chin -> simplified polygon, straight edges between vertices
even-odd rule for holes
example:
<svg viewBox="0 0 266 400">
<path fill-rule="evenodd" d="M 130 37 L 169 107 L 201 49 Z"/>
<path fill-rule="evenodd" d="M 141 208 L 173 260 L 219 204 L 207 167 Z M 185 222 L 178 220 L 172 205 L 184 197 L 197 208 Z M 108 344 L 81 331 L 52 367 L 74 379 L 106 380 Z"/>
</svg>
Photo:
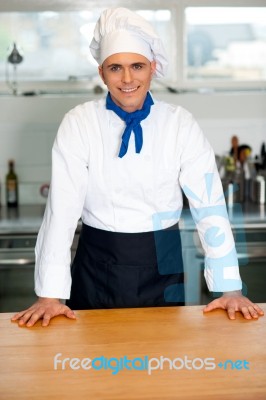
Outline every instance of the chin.
<svg viewBox="0 0 266 400">
<path fill-rule="evenodd" d="M 139 96 L 133 96 L 126 99 L 122 99 L 121 104 L 122 104 L 127 107 L 132 107 L 136 109 L 140 109 L 142 106 L 145 99 L 145 97 Z"/>
</svg>

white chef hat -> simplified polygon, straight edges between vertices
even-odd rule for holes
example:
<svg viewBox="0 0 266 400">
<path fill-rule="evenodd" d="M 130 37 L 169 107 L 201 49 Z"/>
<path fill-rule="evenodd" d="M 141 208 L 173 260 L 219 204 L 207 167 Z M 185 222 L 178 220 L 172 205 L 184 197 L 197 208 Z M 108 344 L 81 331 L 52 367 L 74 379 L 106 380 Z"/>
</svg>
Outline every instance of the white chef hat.
<svg viewBox="0 0 266 400">
<path fill-rule="evenodd" d="M 166 54 L 161 40 L 155 32 L 153 28 L 148 21 L 136 13 L 124 8 L 112 8 L 104 10 L 96 24 L 94 32 L 94 36 L 90 44 L 91 53 L 100 66 L 106 58 L 116 53 L 127 52 L 141 54 L 151 61 L 156 60 L 156 69 L 154 75 L 156 77 L 163 77 L 166 73 L 168 63 Z"/>
</svg>

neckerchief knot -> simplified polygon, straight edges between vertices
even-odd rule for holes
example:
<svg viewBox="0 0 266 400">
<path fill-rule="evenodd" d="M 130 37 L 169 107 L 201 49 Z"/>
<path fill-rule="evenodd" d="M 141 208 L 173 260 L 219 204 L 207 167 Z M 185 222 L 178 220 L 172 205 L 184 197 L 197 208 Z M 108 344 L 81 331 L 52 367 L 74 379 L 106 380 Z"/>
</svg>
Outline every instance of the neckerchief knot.
<svg viewBox="0 0 266 400">
<path fill-rule="evenodd" d="M 154 103 L 151 96 L 149 92 L 148 92 L 143 105 L 142 108 L 131 113 L 125 111 L 114 103 L 109 92 L 106 99 L 106 108 L 113 111 L 126 123 L 126 127 L 124 132 L 122 136 L 122 140 L 120 149 L 118 157 L 122 158 L 127 152 L 129 142 L 132 130 L 133 130 L 135 137 L 135 145 L 136 153 L 140 153 L 143 143 L 143 137 L 142 128 L 140 122 L 146 118 L 149 115 L 151 107 Z"/>
</svg>

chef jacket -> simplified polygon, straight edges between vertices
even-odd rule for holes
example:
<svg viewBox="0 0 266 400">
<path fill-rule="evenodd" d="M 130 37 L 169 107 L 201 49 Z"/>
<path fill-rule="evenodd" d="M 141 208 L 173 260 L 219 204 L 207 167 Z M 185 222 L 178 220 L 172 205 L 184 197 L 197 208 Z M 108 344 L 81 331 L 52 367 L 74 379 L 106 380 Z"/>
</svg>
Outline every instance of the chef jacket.
<svg viewBox="0 0 266 400">
<path fill-rule="evenodd" d="M 188 197 L 189 203 L 198 231 L 205 254 L 205 278 L 210 291 L 219 292 L 242 289 L 233 235 L 227 215 L 221 182 L 216 166 L 214 152 L 192 115 L 182 107 L 155 100 L 148 117 L 141 122 L 143 133 L 143 146 L 139 155 L 135 151 L 135 144 L 133 131 L 130 140 L 127 154 L 121 159 L 118 155 L 125 124 L 113 111 L 106 109 L 104 98 L 79 105 L 66 114 L 59 128 L 52 150 L 52 172 L 50 189 L 43 220 L 36 243 L 35 291 L 38 296 L 65 299 L 69 299 L 71 287 L 71 247 L 77 224 L 80 218 L 84 224 L 103 230 L 133 233 L 152 231 L 171 226 L 178 222 L 183 202 L 182 187 Z"/>
</svg>

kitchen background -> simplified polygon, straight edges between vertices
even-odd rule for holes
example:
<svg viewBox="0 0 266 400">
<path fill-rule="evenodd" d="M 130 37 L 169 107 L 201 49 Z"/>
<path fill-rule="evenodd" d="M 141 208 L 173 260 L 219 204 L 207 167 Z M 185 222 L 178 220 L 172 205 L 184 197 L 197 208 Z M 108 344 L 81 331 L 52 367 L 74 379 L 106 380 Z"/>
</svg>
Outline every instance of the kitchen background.
<svg viewBox="0 0 266 400">
<path fill-rule="evenodd" d="M 0 312 L 17 310 L 28 306 L 35 298 L 33 289 L 34 247 L 38 230 L 42 219 L 46 198 L 41 195 L 39 188 L 50 181 L 52 145 L 59 125 L 65 113 L 78 104 L 105 95 L 104 89 L 97 75 L 97 68 L 89 55 L 89 45 L 93 27 L 102 9 L 112 6 L 123 6 L 135 9 L 149 19 L 163 38 L 170 60 L 170 68 L 166 79 L 152 82 L 153 97 L 185 107 L 194 115 L 212 146 L 217 156 L 224 157 L 230 153 L 232 136 L 237 136 L 240 144 L 249 145 L 252 149 L 250 159 L 251 165 L 257 155 L 260 164 L 261 147 L 266 140 L 266 0 L 254 0 L 135 0 L 134 6 L 130 0 L 37 0 L 10 0 L 0 3 L 0 182 L 1 189 L 0 228 Z M 230 209 L 235 237 L 240 237 L 237 248 L 241 264 L 250 266 L 240 270 L 254 301 L 266 302 L 265 248 L 266 234 L 265 204 L 259 204 L 257 196 L 256 201 L 243 203 L 243 214 L 241 218 Z M 183 254 L 187 277 L 186 304 L 203 304 L 209 300 L 203 277 L 203 257 L 193 226 L 186 222 L 182 232 Z M 19 209 L 7 209 L 5 195 L 5 180 L 10 159 L 14 159 L 19 185 Z M 78 237 L 77 231 L 72 250 L 73 257 Z M 18 53 L 24 57 L 21 63 Z M 244 229 L 246 236 L 240 235 Z"/>
<path fill-rule="evenodd" d="M 0 96 L 0 133 L 1 137 L 0 150 L 0 178 L 2 186 L 2 204 L 5 203 L 4 194 L 4 182 L 7 169 L 7 161 L 11 158 L 15 160 L 16 171 L 19 179 L 19 198 L 20 204 L 29 204 L 44 203 L 45 199 L 40 196 L 40 186 L 50 181 L 51 148 L 60 122 L 66 112 L 74 106 L 91 98 L 96 98 L 92 93 L 81 96 L 62 95 L 46 96 L 35 96 L 31 97 L 25 96 Z M 158 92 L 153 94 L 158 98 L 186 107 L 196 118 L 215 151 L 219 155 L 225 155 L 231 147 L 231 136 L 237 135 L 241 143 L 249 144 L 253 149 L 252 154 L 259 154 L 261 145 L 266 139 L 266 93 L 215 93 L 201 94 L 197 93 L 177 94 L 170 94 Z"/>
<path fill-rule="evenodd" d="M 133 7 L 150 20 L 163 39 L 170 59 L 169 72 L 166 79 L 154 81 L 152 88 L 155 97 L 183 106 L 193 113 L 218 156 L 227 155 L 231 147 L 231 136 L 237 135 L 240 143 L 252 146 L 251 158 L 260 155 L 261 146 L 266 138 L 266 0 L 210 1 L 196 0 L 136 1 L 133 6 L 129 0 L 119 1 L 115 0 L 103 1 L 82 0 L 24 1 L 12 0 L 0 3 L 0 163 L 1 203 L 5 205 L 5 178 L 8 160 L 14 159 L 19 182 L 19 204 L 34 204 L 45 203 L 45 199 L 40 194 L 40 186 L 50 181 L 51 149 L 60 122 L 67 111 L 76 105 L 104 94 L 95 95 L 95 88 L 101 83 L 97 75 L 97 68 L 90 56 L 89 45 L 96 19 L 104 8 L 117 5 Z M 17 64 L 7 62 L 15 42 L 24 60 Z"/>
</svg>

